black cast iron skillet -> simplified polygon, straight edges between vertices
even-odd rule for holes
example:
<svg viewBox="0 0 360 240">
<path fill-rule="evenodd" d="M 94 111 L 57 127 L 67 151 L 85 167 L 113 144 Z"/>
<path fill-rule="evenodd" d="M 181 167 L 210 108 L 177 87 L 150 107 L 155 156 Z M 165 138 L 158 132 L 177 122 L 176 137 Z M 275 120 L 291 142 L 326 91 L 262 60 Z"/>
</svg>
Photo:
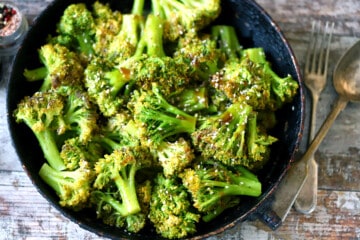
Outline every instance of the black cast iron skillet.
<svg viewBox="0 0 360 240">
<path fill-rule="evenodd" d="M 278 218 L 268 219 L 272 194 L 293 160 L 301 139 L 304 117 L 304 93 L 299 68 L 291 48 L 278 27 L 267 13 L 252 0 L 223 0 L 222 5 L 222 13 L 216 23 L 229 24 L 235 26 L 243 47 L 264 47 L 268 60 L 273 64 L 273 68 L 281 77 L 290 74 L 300 83 L 299 91 L 293 102 L 277 113 L 279 121 L 277 126 L 272 133 L 281 140 L 274 146 L 272 158 L 268 165 L 258 174 L 263 186 L 263 194 L 257 198 L 244 198 L 239 206 L 224 212 L 221 216 L 209 223 L 199 225 L 197 233 L 192 238 L 199 239 L 219 233 L 233 226 L 239 222 L 256 217 L 268 222 L 270 227 L 278 226 L 279 222 Z M 42 153 L 33 134 L 24 124 L 17 124 L 11 116 L 18 102 L 26 95 L 31 95 L 38 89 L 38 85 L 26 82 L 22 74 L 24 69 L 40 66 L 37 50 L 44 42 L 49 33 L 54 33 L 55 26 L 66 6 L 72 3 L 81 2 L 80 0 L 56 0 L 49 5 L 35 21 L 30 28 L 18 53 L 15 58 L 8 86 L 7 104 L 8 114 L 8 124 L 14 146 L 25 171 L 38 191 L 57 209 L 65 216 L 84 228 L 101 236 L 112 238 L 129 238 L 128 233 L 118 229 L 104 225 L 101 221 L 96 219 L 95 214 L 89 211 L 74 212 L 60 207 L 55 193 L 38 177 L 38 172 L 44 160 Z M 124 12 L 130 11 L 132 1 L 108 0 L 111 6 Z M 156 239 L 160 237 L 154 233 L 154 229 L 147 229 L 144 232 L 129 236 L 134 239 Z M 82 1 L 90 5 L 94 0 L 89 1 Z"/>
</svg>

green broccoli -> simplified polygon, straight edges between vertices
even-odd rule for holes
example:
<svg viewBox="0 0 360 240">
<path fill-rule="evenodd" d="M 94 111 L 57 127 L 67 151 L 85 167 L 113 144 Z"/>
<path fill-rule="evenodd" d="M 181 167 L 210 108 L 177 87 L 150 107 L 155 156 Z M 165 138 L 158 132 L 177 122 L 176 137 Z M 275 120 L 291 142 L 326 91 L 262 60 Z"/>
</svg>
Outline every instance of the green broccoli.
<svg viewBox="0 0 360 240">
<path fill-rule="evenodd" d="M 216 42 L 210 38 L 210 35 L 204 34 L 201 35 L 196 32 L 189 32 L 180 38 L 176 50 L 173 55 L 175 59 L 180 59 L 185 62 L 190 68 L 189 72 L 190 72 L 192 77 L 201 81 L 207 81 L 210 76 L 214 74 L 220 69 L 222 65 L 224 60 L 224 56 L 221 50 L 217 47 Z"/>
<path fill-rule="evenodd" d="M 100 219 L 106 224 L 110 226 L 114 226 L 119 228 L 123 228 L 130 232 L 134 233 L 138 232 L 145 226 L 146 222 L 146 215 L 141 212 L 132 214 L 125 216 L 119 213 L 118 206 L 119 208 L 119 203 L 117 199 L 120 198 L 119 194 L 116 192 L 105 192 L 97 190 L 91 192 L 90 202 L 95 206 L 96 212 L 98 219 Z"/>
<path fill-rule="evenodd" d="M 193 150 L 189 142 L 183 138 L 180 138 L 174 142 L 167 142 L 163 141 L 153 150 L 158 160 L 163 168 L 163 174 L 167 177 L 180 173 L 185 167 L 189 166 L 195 157 Z"/>
<path fill-rule="evenodd" d="M 60 35 L 68 35 L 75 39 L 77 42 L 78 51 L 82 54 L 86 56 L 90 56 L 94 54 L 93 43 L 94 45 L 95 29 L 95 23 L 94 19 L 93 14 L 87 7 L 84 3 L 77 3 L 75 4 L 70 4 L 64 11 L 61 17 L 57 27 L 57 33 Z"/>
<path fill-rule="evenodd" d="M 69 171 L 71 170 L 60 171 L 53 168 L 46 163 L 43 164 L 39 171 L 40 176 L 46 184 L 48 184 L 51 188 L 55 190 L 60 199 L 59 202 L 61 206 L 71 208 L 75 210 L 79 210 L 89 206 L 89 201 L 90 195 L 92 188 L 91 184 L 94 178 L 94 174 L 92 169 L 88 165 L 87 161 L 81 161 L 79 168 Z"/>
<path fill-rule="evenodd" d="M 196 223 L 198 223 L 200 219 L 200 215 L 193 210 L 189 198 L 190 197 L 185 187 L 175 177 L 165 178 L 162 174 L 158 174 L 154 180 L 153 191 L 151 197 L 149 219 L 154 226 L 157 233 L 166 238 L 172 239 L 185 237 L 196 232 Z"/>
<path fill-rule="evenodd" d="M 261 184 L 257 177 L 244 167 L 237 166 L 236 168 L 230 168 L 218 162 L 210 160 L 200 160 L 191 168 L 186 168 L 179 176 L 182 180 L 183 184 L 192 196 L 193 206 L 201 212 L 204 221 L 209 221 L 220 214 L 226 209 L 235 205 L 238 201 L 238 196 L 248 196 L 257 197 L 261 195 Z"/>
<path fill-rule="evenodd" d="M 31 96 L 27 96 L 18 104 L 17 108 L 14 112 L 14 116 L 18 122 L 24 122 L 32 130 L 36 137 L 44 154 L 45 158 L 54 169 L 59 170 L 65 169 L 64 163 L 60 156 L 60 147 L 67 138 L 78 136 L 80 141 L 85 143 L 93 136 L 93 132 L 97 130 L 97 114 L 96 109 L 87 97 L 86 92 L 83 92 L 69 88 L 61 88 L 57 90 L 50 90 L 43 92 L 38 91 Z"/>
<path fill-rule="evenodd" d="M 63 161 L 60 156 L 58 145 L 59 138 L 57 133 L 57 129 L 59 125 L 59 122 L 62 122 L 62 113 L 65 105 L 63 100 L 56 92 L 50 91 L 45 92 L 36 92 L 31 96 L 27 96 L 22 99 L 17 106 L 14 112 L 14 116 L 17 122 L 23 122 L 31 129 L 38 141 L 45 158 L 47 160 L 51 167 L 57 170 L 63 170 L 66 168 Z"/>
<path fill-rule="evenodd" d="M 62 87 L 58 89 L 58 93 L 63 97 L 65 103 L 62 115 L 63 124 L 59 124 L 57 131 L 58 134 L 71 133 L 79 137 L 79 140 L 83 142 L 87 142 L 93 137 L 93 133 L 98 130 L 97 123 L 99 117 L 97 113 L 98 109 L 92 101 L 86 91 L 77 89 L 74 89 L 70 87 Z"/>
<path fill-rule="evenodd" d="M 95 1 L 92 6 L 92 12 L 94 17 L 95 27 L 94 45 L 93 46 L 95 55 L 104 57 L 105 58 L 109 56 L 110 52 L 109 46 L 114 42 L 114 38 L 119 32 L 122 26 L 122 22 L 123 18 L 121 11 L 114 11 L 110 8 L 109 4 L 102 3 L 98 1 Z"/>
<path fill-rule="evenodd" d="M 284 78 L 280 78 L 271 68 L 269 63 L 265 58 L 265 54 L 263 48 L 250 48 L 242 50 L 242 57 L 237 60 L 231 59 L 225 63 L 225 66 L 220 70 L 218 74 L 213 75 L 210 84 L 214 87 L 225 93 L 228 98 L 235 102 L 237 101 L 244 102 L 254 107 L 255 110 L 270 110 L 274 111 L 279 109 L 285 103 L 291 101 L 297 92 L 298 84 L 290 75 Z"/>
<path fill-rule="evenodd" d="M 39 90 L 44 91 L 61 86 L 83 86 L 83 72 L 84 68 L 82 64 L 81 60 L 78 55 L 74 52 L 70 51 L 67 47 L 57 44 L 46 43 L 39 50 L 39 57 L 41 62 L 43 66 L 32 69 L 25 69 L 23 74 L 28 81 L 36 81 L 43 80 L 42 84 Z"/>
<path fill-rule="evenodd" d="M 99 203 L 104 201 L 112 206 L 123 217 L 138 213 L 141 211 L 140 205 L 136 193 L 136 181 L 135 176 L 137 171 L 142 168 L 151 167 L 153 162 L 152 157 L 147 150 L 141 147 L 125 147 L 114 149 L 111 154 L 105 154 L 103 158 L 99 159 L 95 166 L 96 178 L 93 186 L 98 190 L 94 196 Z M 109 188 L 115 188 L 119 193 L 119 198 L 117 199 L 106 193 Z"/>
<path fill-rule="evenodd" d="M 122 22 L 119 30 L 115 36 L 111 36 L 111 40 L 107 46 L 102 46 L 101 48 L 107 51 L 106 57 L 118 64 L 130 57 L 134 55 L 141 37 L 145 23 L 143 14 L 144 12 L 144 0 L 135 0 L 133 3 L 132 8 L 130 13 L 122 13 Z M 108 35 L 105 37 L 109 37 Z"/>
<path fill-rule="evenodd" d="M 71 138 L 65 140 L 61 147 L 60 153 L 60 157 L 61 157 L 65 165 L 67 170 L 74 170 L 78 168 L 81 162 L 86 161 L 93 167 L 94 165 L 103 155 L 104 150 L 101 145 L 96 142 L 90 141 L 84 143 L 78 136 Z"/>
<path fill-rule="evenodd" d="M 196 123 L 196 117 L 190 115 L 176 107 L 168 103 L 160 93 L 159 87 L 154 84 L 152 91 L 142 91 L 138 94 L 134 94 L 133 98 L 131 102 L 131 106 L 129 105 L 133 112 L 135 121 L 139 121 L 146 125 L 146 133 L 150 141 L 156 145 L 169 138 L 182 133 L 191 133 L 195 131 Z"/>
<path fill-rule="evenodd" d="M 172 41 L 174 41 L 185 33 L 193 31 L 199 31 L 203 29 L 207 26 L 219 16 L 221 10 L 220 1 L 218 0 L 199 0 L 201 1 L 183 0 L 179 1 L 175 0 L 152 0 L 152 5 L 154 14 L 159 16 L 164 19 L 165 39 Z"/>
<path fill-rule="evenodd" d="M 205 117 L 202 120 L 198 128 L 192 134 L 193 143 L 196 149 L 198 149 L 204 158 L 214 158 L 229 166 L 241 165 L 251 169 L 262 166 L 268 161 L 270 149 L 270 145 L 277 140 L 276 138 L 265 134 L 258 125 L 256 119 L 257 113 L 253 111 L 252 107 L 244 103 L 237 102 L 230 105 L 225 111 L 213 116 Z"/>
<path fill-rule="evenodd" d="M 121 108 L 124 104 L 125 98 L 121 98 L 120 96 L 122 92 L 125 88 L 127 83 L 131 81 L 130 71 L 129 69 L 119 68 L 112 63 L 105 59 L 94 57 L 89 63 L 86 68 L 84 72 L 85 78 L 85 85 L 90 96 L 96 103 L 100 111 L 105 117 L 109 117 L 115 115 Z"/>
</svg>

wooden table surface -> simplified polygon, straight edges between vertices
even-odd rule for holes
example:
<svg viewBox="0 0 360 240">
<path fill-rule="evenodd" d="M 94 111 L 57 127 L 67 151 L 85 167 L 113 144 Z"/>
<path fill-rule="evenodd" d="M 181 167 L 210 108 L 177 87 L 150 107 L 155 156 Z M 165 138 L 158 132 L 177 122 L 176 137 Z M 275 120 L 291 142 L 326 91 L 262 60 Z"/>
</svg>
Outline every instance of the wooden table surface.
<svg viewBox="0 0 360 240">
<path fill-rule="evenodd" d="M 360 104 L 350 103 L 337 119 L 323 142 L 316 153 L 319 166 L 318 201 L 315 211 L 308 215 L 301 214 L 292 209 L 283 225 L 275 231 L 270 230 L 258 221 L 240 223 L 231 229 L 208 239 L 360 239 L 360 114 Z M 6 88 L 5 84 L 8 71 L 9 59 L 4 62 L 3 76 L 0 85 L 0 239 L 103 239 L 96 235 L 80 228 L 74 223 L 65 218 L 62 214 L 48 204 L 46 200 L 38 193 L 22 169 L 11 143 L 6 122 Z M 328 75 L 328 83 L 320 99 L 320 108 L 318 114 L 318 128 L 324 120 L 331 108 L 336 95 L 332 85 L 332 71 L 341 54 L 360 38 L 360 0 L 258 0 L 258 2 L 280 26 L 291 45 L 301 67 L 304 65 L 304 57 L 312 20 L 334 21 L 336 25 L 330 52 L 330 71 Z M 50 0 L 14 0 L 30 21 L 52 1 Z M 304 151 L 305 138 L 300 151 Z M 307 95 L 307 103 L 311 102 Z"/>
</svg>

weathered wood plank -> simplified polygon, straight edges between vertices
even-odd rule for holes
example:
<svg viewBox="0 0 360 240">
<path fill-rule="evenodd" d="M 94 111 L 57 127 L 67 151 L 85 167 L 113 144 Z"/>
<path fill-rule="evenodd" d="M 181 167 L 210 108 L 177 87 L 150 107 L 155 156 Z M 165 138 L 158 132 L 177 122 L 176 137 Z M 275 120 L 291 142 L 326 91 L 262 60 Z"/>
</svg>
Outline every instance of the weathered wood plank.
<svg viewBox="0 0 360 240">
<path fill-rule="evenodd" d="M 75 224 L 67 219 L 47 202 L 35 189 L 24 172 L 16 172 L 0 171 L 0 179 L 2 179 L 0 186 L 0 239 L 17 239 L 27 236 L 32 236 L 37 239 L 99 239 L 96 235 L 80 228 Z M 356 239 L 360 237 L 360 192 L 320 190 L 319 195 L 318 207 L 312 215 L 308 216 L 297 213 L 292 211 L 287 220 L 277 231 L 271 232 L 259 222 L 252 223 L 246 222 L 235 227 L 215 237 L 211 237 L 208 239 L 228 239 L 229 235 L 233 239 L 254 239 L 254 237 L 264 238 L 299 239 L 318 238 L 327 239 L 331 238 Z"/>
</svg>

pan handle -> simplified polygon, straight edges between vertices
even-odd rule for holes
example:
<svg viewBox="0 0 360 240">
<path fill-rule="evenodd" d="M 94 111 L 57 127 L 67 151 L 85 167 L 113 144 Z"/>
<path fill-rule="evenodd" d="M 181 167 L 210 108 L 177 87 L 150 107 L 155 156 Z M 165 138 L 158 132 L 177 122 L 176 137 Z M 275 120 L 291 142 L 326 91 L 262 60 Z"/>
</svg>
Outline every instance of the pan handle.
<svg viewBox="0 0 360 240">
<path fill-rule="evenodd" d="M 270 209 L 269 209 L 257 213 L 256 216 L 257 218 L 270 228 L 270 229 L 275 230 L 279 227 L 280 227 L 282 223 L 282 219 L 276 214 L 276 212 Z"/>
</svg>

